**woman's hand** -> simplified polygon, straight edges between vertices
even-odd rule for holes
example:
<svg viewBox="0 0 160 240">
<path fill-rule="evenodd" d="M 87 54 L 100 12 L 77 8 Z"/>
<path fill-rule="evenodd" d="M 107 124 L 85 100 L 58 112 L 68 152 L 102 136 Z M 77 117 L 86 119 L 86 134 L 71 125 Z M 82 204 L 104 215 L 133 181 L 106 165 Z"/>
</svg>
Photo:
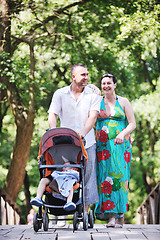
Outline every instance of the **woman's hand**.
<svg viewBox="0 0 160 240">
<path fill-rule="evenodd" d="M 123 130 L 122 132 L 118 134 L 114 140 L 114 144 L 117 145 L 115 144 L 120 144 L 124 143 L 124 137 L 125 137 L 123 133 Z"/>
</svg>

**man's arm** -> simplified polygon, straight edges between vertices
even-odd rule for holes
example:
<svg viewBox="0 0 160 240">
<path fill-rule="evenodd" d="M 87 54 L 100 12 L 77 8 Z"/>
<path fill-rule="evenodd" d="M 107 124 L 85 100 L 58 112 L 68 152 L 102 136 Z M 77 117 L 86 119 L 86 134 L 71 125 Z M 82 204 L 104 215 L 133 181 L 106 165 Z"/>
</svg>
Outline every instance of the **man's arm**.
<svg viewBox="0 0 160 240">
<path fill-rule="evenodd" d="M 81 137 L 85 137 L 90 130 L 94 127 L 94 125 L 96 122 L 98 114 L 98 111 L 94 110 L 91 110 L 89 114 L 89 116 L 83 129 L 82 130 L 81 134 L 80 132 Z"/>
<path fill-rule="evenodd" d="M 55 128 L 56 128 L 57 120 L 57 114 L 50 112 L 48 118 L 49 127 L 50 129 Z"/>
</svg>

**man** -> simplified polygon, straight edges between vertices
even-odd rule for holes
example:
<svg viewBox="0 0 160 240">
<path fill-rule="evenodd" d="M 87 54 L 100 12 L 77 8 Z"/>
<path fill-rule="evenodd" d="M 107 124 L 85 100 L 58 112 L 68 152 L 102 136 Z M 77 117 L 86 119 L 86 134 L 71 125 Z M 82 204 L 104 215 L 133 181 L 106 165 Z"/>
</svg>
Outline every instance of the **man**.
<svg viewBox="0 0 160 240">
<path fill-rule="evenodd" d="M 71 67 L 71 73 L 72 81 L 71 85 L 57 90 L 54 94 L 49 109 L 49 115 L 48 120 L 50 129 L 56 128 L 57 120 L 58 115 L 60 119 L 61 127 L 67 127 L 75 130 L 79 133 L 81 137 L 85 137 L 86 143 L 85 147 L 88 155 L 88 162 L 86 167 L 85 180 L 85 186 L 84 190 L 85 194 L 85 210 L 87 213 L 89 209 L 89 205 L 98 202 L 99 200 L 97 188 L 96 173 L 96 143 L 93 128 L 97 118 L 100 107 L 101 100 L 100 96 L 93 92 L 93 90 L 89 87 L 87 85 L 89 79 L 87 67 L 83 64 L 79 63 Z"/>
</svg>

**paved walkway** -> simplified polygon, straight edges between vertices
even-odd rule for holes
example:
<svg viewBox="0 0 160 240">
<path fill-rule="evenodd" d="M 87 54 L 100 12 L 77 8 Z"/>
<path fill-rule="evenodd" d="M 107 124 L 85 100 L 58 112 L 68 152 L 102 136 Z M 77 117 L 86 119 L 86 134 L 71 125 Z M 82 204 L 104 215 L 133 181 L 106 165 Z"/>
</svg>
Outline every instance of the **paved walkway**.
<svg viewBox="0 0 160 240">
<path fill-rule="evenodd" d="M 55 224 L 45 232 L 42 228 L 38 232 L 34 232 L 33 227 L 28 225 L 16 225 L 12 226 L 10 225 L 0 226 L 0 240 L 24 240 L 28 239 L 33 240 L 51 240 L 49 239 L 56 240 L 111 240 L 124 240 L 128 239 L 135 240 L 160 240 L 160 225 L 137 225 L 125 224 L 123 228 L 121 229 L 108 228 L 104 225 L 100 224 L 95 225 L 93 229 L 89 229 L 85 232 L 83 229 L 79 229 L 73 233 L 72 223 L 71 225 L 67 225 L 63 228 L 58 228 Z"/>
</svg>

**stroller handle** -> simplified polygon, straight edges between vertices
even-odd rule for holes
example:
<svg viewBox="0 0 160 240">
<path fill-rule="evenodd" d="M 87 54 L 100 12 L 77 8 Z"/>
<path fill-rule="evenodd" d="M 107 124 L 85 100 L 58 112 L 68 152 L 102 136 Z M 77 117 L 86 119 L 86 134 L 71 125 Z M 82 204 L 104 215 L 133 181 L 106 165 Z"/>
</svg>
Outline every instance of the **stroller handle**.
<svg viewBox="0 0 160 240">
<path fill-rule="evenodd" d="M 84 147 L 86 145 L 86 141 L 84 137 L 81 137 Z"/>
<path fill-rule="evenodd" d="M 45 168 L 50 169 L 62 168 L 67 167 L 71 167 L 76 168 L 74 167 L 79 168 L 83 167 L 79 164 L 71 164 L 69 165 L 64 165 L 66 166 L 62 165 L 41 165 L 40 164 L 39 169 L 47 169 Z"/>
</svg>

